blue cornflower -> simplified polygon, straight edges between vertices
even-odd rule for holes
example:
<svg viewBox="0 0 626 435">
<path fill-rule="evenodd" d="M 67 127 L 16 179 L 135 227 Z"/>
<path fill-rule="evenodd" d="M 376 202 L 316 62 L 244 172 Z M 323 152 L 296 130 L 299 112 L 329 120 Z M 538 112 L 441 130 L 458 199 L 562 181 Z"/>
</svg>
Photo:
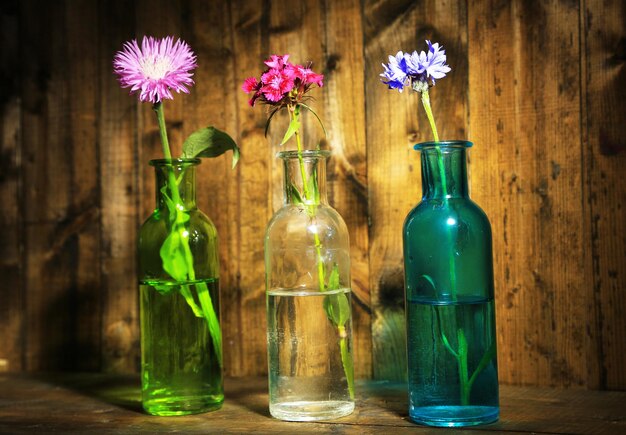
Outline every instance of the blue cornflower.
<svg viewBox="0 0 626 435">
<path fill-rule="evenodd" d="M 434 86 L 436 80 L 445 77 L 447 73 L 451 71 L 451 68 L 445 64 L 446 60 L 445 50 L 437 43 L 432 44 L 430 40 L 426 40 L 428 47 L 428 52 L 421 51 L 419 54 L 416 50 L 411 54 L 400 51 L 394 56 L 389 56 L 389 65 L 383 65 L 385 71 L 381 76 L 388 80 L 382 82 L 386 84 L 392 89 L 396 88 L 401 92 L 404 86 L 410 84 L 415 91 L 422 92 L 428 89 L 429 83 Z"/>
<path fill-rule="evenodd" d="M 430 81 L 435 86 L 435 80 L 443 78 L 452 69 L 445 64 L 446 60 L 445 50 L 437 43 L 432 44 L 430 40 L 425 40 L 429 48 L 427 53 L 422 50 L 419 54 L 415 50 L 411 55 L 407 55 L 406 62 L 409 74 L 413 82 L 417 80 L 423 83 Z"/>
<path fill-rule="evenodd" d="M 429 92 L 429 86 L 434 86 L 436 81 L 446 76 L 451 69 L 446 63 L 446 57 L 445 50 L 437 43 L 432 44 L 430 40 L 426 40 L 428 47 L 428 52 L 421 51 L 419 54 L 416 50 L 411 54 L 400 51 L 395 56 L 389 56 L 389 65 L 383 64 L 384 72 L 380 75 L 384 84 L 388 85 L 389 89 L 397 89 L 402 93 L 404 86 L 410 85 L 413 90 L 420 92 L 423 105 L 432 130 L 435 142 L 439 141 L 438 135 L 430 103 Z"/>
<path fill-rule="evenodd" d="M 382 80 L 383 83 L 388 85 L 390 89 L 397 89 L 401 93 L 407 82 L 407 64 L 405 55 L 401 50 L 394 56 L 389 56 L 389 65 L 382 64 L 385 70 L 380 76 L 387 80 Z"/>
</svg>

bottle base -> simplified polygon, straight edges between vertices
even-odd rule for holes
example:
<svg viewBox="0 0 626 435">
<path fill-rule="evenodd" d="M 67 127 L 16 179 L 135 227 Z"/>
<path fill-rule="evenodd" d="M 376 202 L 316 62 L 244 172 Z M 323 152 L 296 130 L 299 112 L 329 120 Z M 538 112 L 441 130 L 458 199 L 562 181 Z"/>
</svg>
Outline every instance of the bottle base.
<svg viewBox="0 0 626 435">
<path fill-rule="evenodd" d="M 429 426 L 446 427 L 458 427 L 473 426 L 492 423 L 498 420 L 499 416 L 499 408 L 487 406 L 430 406 L 426 407 L 414 407 L 409 410 L 409 418 L 415 423 Z"/>
<path fill-rule="evenodd" d="M 179 416 L 204 413 L 217 410 L 221 408 L 223 403 L 223 398 L 216 400 L 213 398 L 202 398 L 195 397 L 191 398 L 177 398 L 174 400 L 171 398 L 151 399 L 142 403 L 143 408 L 146 413 L 157 416 Z"/>
<path fill-rule="evenodd" d="M 270 414 L 275 418 L 287 421 L 313 421 L 335 419 L 349 415 L 354 411 L 355 405 L 353 401 L 299 401 L 295 402 L 283 402 L 270 404 Z"/>
</svg>

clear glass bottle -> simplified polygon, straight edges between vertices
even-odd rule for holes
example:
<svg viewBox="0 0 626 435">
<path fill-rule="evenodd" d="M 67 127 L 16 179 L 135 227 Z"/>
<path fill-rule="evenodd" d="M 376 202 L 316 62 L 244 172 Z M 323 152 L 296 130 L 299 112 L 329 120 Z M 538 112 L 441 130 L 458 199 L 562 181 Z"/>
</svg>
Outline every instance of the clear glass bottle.
<svg viewBox="0 0 626 435">
<path fill-rule="evenodd" d="M 414 147 L 421 152 L 421 162 L 423 195 L 422 200 L 406 217 L 403 232 L 405 274 L 409 396 L 409 416 L 414 422 L 435 426 L 468 426 L 489 423 L 497 420 L 499 414 L 491 228 L 487 215 L 469 198 L 466 163 L 466 151 L 473 143 L 464 141 L 423 142 Z"/>
<path fill-rule="evenodd" d="M 343 219 L 328 203 L 326 197 L 326 158 L 331 154 L 327 151 L 287 151 L 277 154 L 284 161 L 284 203 L 268 223 L 265 239 L 265 255 L 267 302 L 269 382 L 269 405 L 271 415 L 278 419 L 296 421 L 309 421 L 336 418 L 350 414 L 354 408 L 354 389 L 352 351 L 350 257 L 348 232 Z"/>
<path fill-rule="evenodd" d="M 219 263 L 216 227 L 196 206 L 195 166 L 200 163 L 200 159 L 181 159 L 177 160 L 153 160 L 149 163 L 155 168 L 157 208 L 141 227 L 138 244 L 141 334 L 141 358 L 142 404 L 147 413 L 161 416 L 193 414 L 219 409 L 223 401 L 221 333 L 219 322 Z"/>
</svg>

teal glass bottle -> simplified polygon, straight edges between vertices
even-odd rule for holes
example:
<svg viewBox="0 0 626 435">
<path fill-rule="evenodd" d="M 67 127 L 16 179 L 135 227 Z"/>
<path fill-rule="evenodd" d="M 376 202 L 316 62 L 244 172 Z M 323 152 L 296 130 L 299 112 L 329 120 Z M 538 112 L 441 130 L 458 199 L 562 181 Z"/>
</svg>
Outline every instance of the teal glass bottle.
<svg viewBox="0 0 626 435">
<path fill-rule="evenodd" d="M 469 198 L 466 161 L 466 151 L 473 143 L 465 141 L 422 142 L 414 147 L 421 152 L 423 200 L 407 215 L 403 230 L 409 393 L 409 416 L 416 423 L 434 426 L 459 427 L 490 423 L 499 419 L 499 405 L 496 350 L 493 271 L 491 228 L 486 214 Z"/>
<path fill-rule="evenodd" d="M 200 163 L 200 159 L 181 159 L 177 160 L 153 160 L 149 163 L 155 168 L 157 208 L 141 227 L 138 241 L 140 305 L 142 404 L 147 413 L 161 416 L 193 414 L 219 409 L 224 399 L 223 389 L 221 335 L 219 320 L 219 264 L 216 227 L 196 206 L 195 166 Z"/>
</svg>

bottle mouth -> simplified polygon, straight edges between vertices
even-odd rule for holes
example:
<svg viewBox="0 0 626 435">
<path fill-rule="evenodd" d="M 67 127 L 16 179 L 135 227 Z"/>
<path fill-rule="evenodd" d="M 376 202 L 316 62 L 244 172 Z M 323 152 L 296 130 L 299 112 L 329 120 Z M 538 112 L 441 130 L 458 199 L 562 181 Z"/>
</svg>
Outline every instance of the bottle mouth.
<svg viewBox="0 0 626 435">
<path fill-rule="evenodd" d="M 331 151 L 327 150 L 303 150 L 301 153 L 303 159 L 327 158 L 331 155 Z M 299 158 L 299 152 L 296 150 L 290 150 L 286 151 L 281 151 L 276 154 L 276 157 L 285 160 Z"/>
<path fill-rule="evenodd" d="M 473 146 L 473 142 L 462 140 L 451 140 L 447 141 L 438 141 L 440 142 L 430 141 L 422 142 L 414 145 L 414 149 L 419 151 L 420 150 L 429 149 L 438 147 L 443 148 L 469 148 Z"/>
<path fill-rule="evenodd" d="M 174 159 L 153 159 L 149 161 L 149 164 L 156 167 L 161 166 L 192 166 L 197 165 L 201 163 L 201 158 L 176 158 Z"/>
</svg>

